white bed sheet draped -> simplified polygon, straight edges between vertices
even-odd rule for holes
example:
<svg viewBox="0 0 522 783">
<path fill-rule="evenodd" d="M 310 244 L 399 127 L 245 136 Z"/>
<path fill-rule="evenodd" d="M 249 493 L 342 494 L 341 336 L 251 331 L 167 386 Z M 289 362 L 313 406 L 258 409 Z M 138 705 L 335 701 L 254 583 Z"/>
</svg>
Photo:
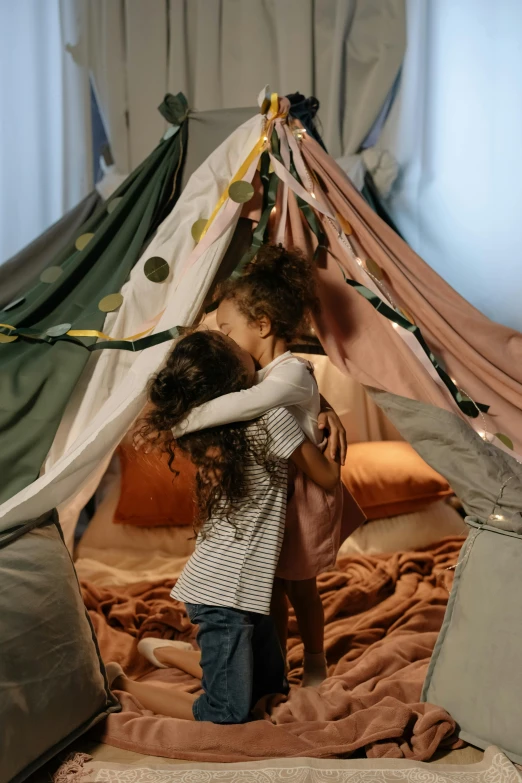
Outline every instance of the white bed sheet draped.
<svg viewBox="0 0 522 783">
<path fill-rule="evenodd" d="M 0 507 L 0 526 L 4 528 L 36 517 L 57 505 L 67 544 L 71 547 L 77 515 L 94 490 L 106 467 L 111 454 L 144 406 L 146 384 L 151 374 L 158 369 L 173 343 L 169 341 L 141 352 L 105 351 L 92 355 L 70 401 L 41 477 Z M 263 118 L 258 113 L 231 135 L 193 175 L 176 206 L 160 227 L 155 237 L 133 270 L 122 291 L 124 302 L 119 311 L 107 317 L 103 330 L 114 336 L 125 336 L 139 332 L 145 322 L 165 310 L 154 332 L 181 324 L 190 324 L 198 314 L 235 227 L 233 223 L 182 276 L 181 267 L 195 245 L 190 231 L 195 220 L 208 216 L 232 177 L 260 137 Z M 143 273 L 145 260 L 158 254 L 170 263 L 171 275 L 164 284 L 151 283 Z"/>
</svg>

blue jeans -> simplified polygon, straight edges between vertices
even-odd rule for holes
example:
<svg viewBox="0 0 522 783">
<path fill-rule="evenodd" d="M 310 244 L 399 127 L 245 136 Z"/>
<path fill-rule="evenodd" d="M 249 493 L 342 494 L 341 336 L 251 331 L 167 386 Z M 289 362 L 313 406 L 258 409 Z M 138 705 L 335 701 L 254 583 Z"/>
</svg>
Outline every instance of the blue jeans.
<svg viewBox="0 0 522 783">
<path fill-rule="evenodd" d="M 196 721 L 208 721 L 219 724 L 240 724 L 248 721 L 252 708 L 260 698 L 268 694 L 288 692 L 283 655 L 272 617 L 230 608 L 195 604 L 185 604 L 191 622 L 198 625 L 197 640 L 201 651 L 202 685 L 204 692 L 193 704 L 193 714 Z"/>
</svg>

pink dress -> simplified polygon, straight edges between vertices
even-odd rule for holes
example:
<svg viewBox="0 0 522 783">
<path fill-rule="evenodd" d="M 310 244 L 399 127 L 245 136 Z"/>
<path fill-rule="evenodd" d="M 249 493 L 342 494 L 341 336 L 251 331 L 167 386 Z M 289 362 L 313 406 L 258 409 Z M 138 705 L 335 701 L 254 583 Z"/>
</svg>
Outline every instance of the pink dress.
<svg viewBox="0 0 522 783">
<path fill-rule="evenodd" d="M 365 515 L 341 481 L 334 491 L 327 492 L 317 485 L 291 463 L 289 463 L 289 494 L 287 506 L 285 534 L 276 572 L 277 577 L 292 581 L 308 580 L 334 568 L 340 546 L 345 539 L 365 521 Z"/>
</svg>

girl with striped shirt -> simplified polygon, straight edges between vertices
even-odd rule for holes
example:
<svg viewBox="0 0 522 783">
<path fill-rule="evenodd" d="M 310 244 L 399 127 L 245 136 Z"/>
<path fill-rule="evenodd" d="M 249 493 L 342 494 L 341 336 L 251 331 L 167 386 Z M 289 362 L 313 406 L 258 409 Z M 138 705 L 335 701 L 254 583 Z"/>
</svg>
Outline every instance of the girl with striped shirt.
<svg viewBox="0 0 522 783">
<path fill-rule="evenodd" d="M 160 656 L 175 652 L 179 666 L 202 679 L 203 694 L 199 697 L 170 688 L 129 680 L 117 664 L 108 664 L 107 670 L 112 687 L 132 693 L 146 709 L 173 717 L 220 723 L 241 723 L 247 721 L 257 700 L 271 693 L 286 693 L 285 662 L 270 611 L 273 581 L 284 536 L 287 490 L 288 459 L 325 489 L 332 489 L 339 482 L 339 466 L 308 441 L 293 416 L 285 408 L 275 408 L 254 421 L 226 424 L 173 438 L 172 431 L 193 409 L 223 394 L 247 390 L 256 379 L 253 358 L 230 338 L 219 332 L 201 331 L 190 334 L 179 341 L 149 388 L 150 408 L 139 436 L 162 446 L 169 454 L 171 469 L 175 471 L 177 450 L 187 453 L 197 467 L 196 495 L 199 512 L 196 549 L 172 591 L 172 597 L 184 601 L 191 621 L 197 625 L 201 660 L 195 660 L 194 651 L 172 650 L 155 640 L 159 665 L 165 665 Z"/>
</svg>

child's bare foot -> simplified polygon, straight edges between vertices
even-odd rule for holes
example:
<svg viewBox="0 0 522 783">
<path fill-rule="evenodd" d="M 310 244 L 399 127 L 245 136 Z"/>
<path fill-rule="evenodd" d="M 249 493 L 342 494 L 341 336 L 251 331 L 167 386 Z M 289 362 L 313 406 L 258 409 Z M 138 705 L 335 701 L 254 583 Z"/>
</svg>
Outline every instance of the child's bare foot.
<svg viewBox="0 0 522 783">
<path fill-rule="evenodd" d="M 138 682 L 127 677 L 119 663 L 112 662 L 105 665 L 110 688 L 128 693 L 137 699 L 144 708 L 160 715 L 188 720 L 194 720 L 192 707 L 196 697 L 192 694 L 179 691 L 175 688 L 164 687 L 160 684 L 151 684 L 144 682 Z"/>
</svg>

